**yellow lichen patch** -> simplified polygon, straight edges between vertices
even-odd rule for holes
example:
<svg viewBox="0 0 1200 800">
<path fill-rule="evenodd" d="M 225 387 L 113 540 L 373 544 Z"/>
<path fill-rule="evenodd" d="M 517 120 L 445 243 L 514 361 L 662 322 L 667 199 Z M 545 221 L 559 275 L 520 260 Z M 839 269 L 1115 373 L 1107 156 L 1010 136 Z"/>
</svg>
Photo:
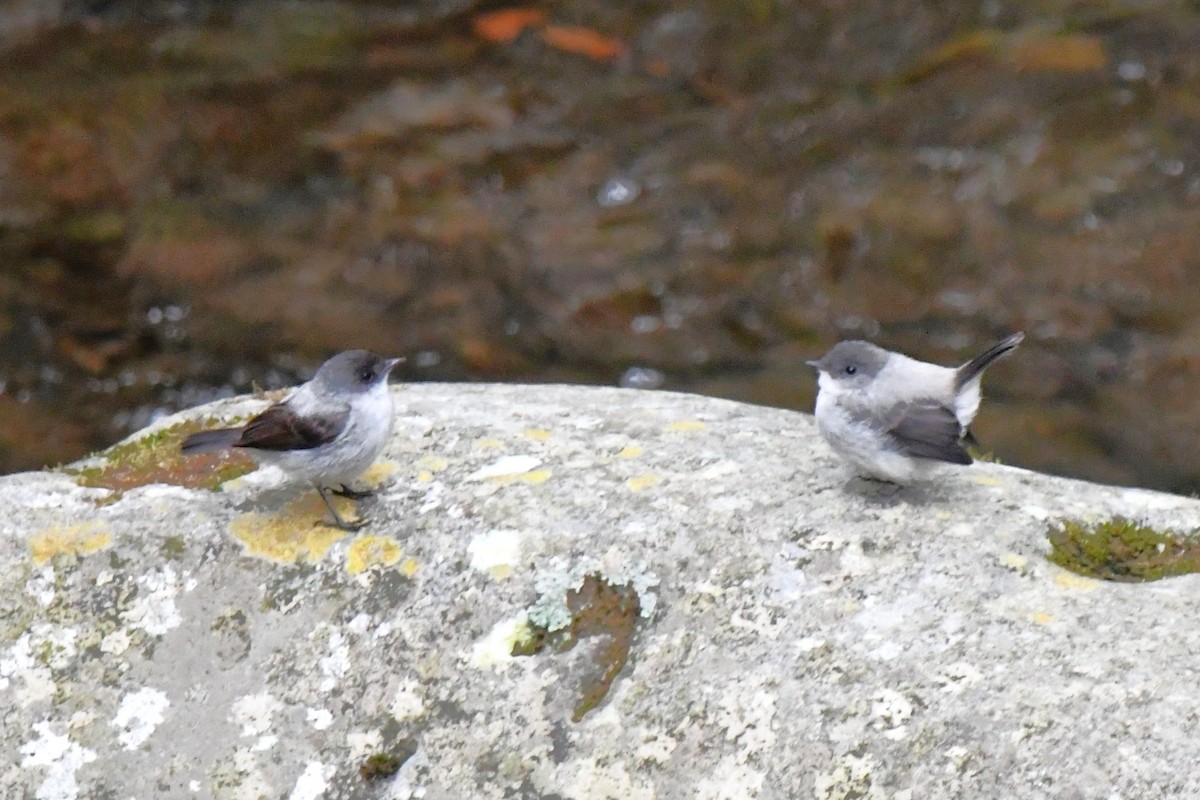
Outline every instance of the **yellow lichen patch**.
<svg viewBox="0 0 1200 800">
<path fill-rule="evenodd" d="M 661 483 L 661 478 L 657 475 L 653 473 L 645 473 L 626 480 L 627 487 L 634 492 L 639 492 L 645 489 Z"/>
<path fill-rule="evenodd" d="M 422 483 L 428 483 L 433 481 L 433 473 L 427 470 L 418 471 L 417 480 Z"/>
<path fill-rule="evenodd" d="M 402 555 L 402 550 L 399 542 L 389 537 L 375 536 L 359 536 L 349 546 L 346 557 L 346 569 L 351 574 L 359 574 L 374 566 L 390 567 L 398 563 Z"/>
<path fill-rule="evenodd" d="M 539 469 L 521 473 L 512 473 L 492 476 L 487 479 L 489 482 L 502 485 L 506 485 L 518 482 L 533 485 L 544 483 L 553 475 L 552 471 L 544 469 Z"/>
<path fill-rule="evenodd" d="M 502 440 L 494 438 L 485 438 L 474 443 L 473 447 L 477 450 L 488 450 L 497 449 L 503 446 L 504 444 Z"/>
<path fill-rule="evenodd" d="M 973 482 L 979 485 L 988 486 L 997 486 L 1001 485 L 1001 481 L 991 476 L 985 475 L 977 474 L 972 476 Z"/>
<path fill-rule="evenodd" d="M 628 445 L 616 454 L 618 458 L 627 459 L 633 459 L 642 455 L 644 451 L 642 447 L 637 445 Z"/>
<path fill-rule="evenodd" d="M 431 473 L 437 473 L 443 471 L 448 467 L 449 463 L 447 459 L 441 457 L 426 455 L 418 460 L 417 465 Z"/>
<path fill-rule="evenodd" d="M 668 424 L 665 430 L 679 432 L 689 432 L 702 430 L 707 428 L 707 423 L 697 420 L 680 420 Z"/>
<path fill-rule="evenodd" d="M 416 559 L 410 557 L 405 559 L 398 567 L 399 571 L 406 577 L 410 578 L 417 572 L 419 565 Z"/>
<path fill-rule="evenodd" d="M 497 622 L 486 636 L 473 645 L 470 659 L 471 665 L 478 669 L 505 668 L 514 658 L 512 654 L 515 647 L 527 641 L 532 634 L 526 612 L 522 611 L 515 617 Z"/>
<path fill-rule="evenodd" d="M 1011 569 L 1018 570 L 1024 569 L 1028 563 L 1028 558 L 1019 554 L 1011 552 L 1002 554 L 999 560 L 1001 564 Z"/>
<path fill-rule="evenodd" d="M 313 524 L 322 520 L 328 511 L 318 495 L 313 491 L 289 503 L 279 515 L 249 513 L 239 516 L 231 522 L 230 531 L 246 548 L 248 554 L 287 564 L 293 564 L 302 560 L 311 564 L 319 562 L 334 544 L 348 535 L 346 531 L 323 524 Z M 348 500 L 333 498 L 343 519 L 352 518 L 353 504 Z"/>
<path fill-rule="evenodd" d="M 544 442 L 548 440 L 551 436 L 551 431 L 545 429 L 535 428 L 528 428 L 523 431 L 525 436 L 535 441 Z"/>
<path fill-rule="evenodd" d="M 1054 615 L 1044 612 L 1036 612 L 1030 615 L 1030 620 L 1037 624 L 1044 625 L 1052 623 L 1055 619 Z"/>
<path fill-rule="evenodd" d="M 372 464 L 361 477 L 361 480 L 371 487 L 375 488 L 383 484 L 388 478 L 399 470 L 400 466 L 396 461 L 388 459 L 383 459 Z"/>
<path fill-rule="evenodd" d="M 1054 580 L 1056 585 L 1061 588 L 1070 590 L 1091 591 L 1097 588 L 1101 583 L 1097 580 L 1085 577 L 1070 572 L 1064 571 L 1057 574 Z"/>
<path fill-rule="evenodd" d="M 55 555 L 66 554 L 81 556 L 110 547 L 112 539 L 106 524 L 96 521 L 90 521 L 70 526 L 50 528 L 32 536 L 29 541 L 29 545 L 32 557 L 37 564 L 42 565 L 48 563 Z"/>
</svg>

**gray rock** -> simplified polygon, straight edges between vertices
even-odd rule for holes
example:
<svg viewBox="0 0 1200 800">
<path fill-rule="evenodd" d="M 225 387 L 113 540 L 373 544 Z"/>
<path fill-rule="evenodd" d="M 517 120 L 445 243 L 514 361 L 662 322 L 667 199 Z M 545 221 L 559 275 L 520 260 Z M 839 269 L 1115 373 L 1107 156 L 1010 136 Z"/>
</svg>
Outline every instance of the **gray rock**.
<svg viewBox="0 0 1200 800">
<path fill-rule="evenodd" d="M 117 494 L 60 471 L 0 478 L 3 638 L 0 644 L 0 698 L 4 705 L 0 796 L 48 798 L 631 798 L 1123 798 L 1200 796 L 1193 737 L 1200 714 L 1200 633 L 1192 620 L 1198 586 L 1193 576 L 1140 585 L 1101 583 L 1065 572 L 1045 561 L 1047 521 L 1121 514 L 1187 530 L 1200 522 L 1200 503 L 1182 497 L 1081 483 L 986 463 L 951 471 L 941 487 L 888 492 L 849 478 L 802 414 L 679 394 L 552 386 L 419 385 L 395 390 L 400 415 L 377 499 L 361 506 L 371 525 L 355 536 L 311 524 L 322 513 L 317 497 L 262 469 L 213 492 L 154 483 Z M 260 408 L 264 401 L 240 397 L 190 414 L 233 418 Z M 174 418 L 160 423 L 145 446 L 171 447 Z"/>
</svg>

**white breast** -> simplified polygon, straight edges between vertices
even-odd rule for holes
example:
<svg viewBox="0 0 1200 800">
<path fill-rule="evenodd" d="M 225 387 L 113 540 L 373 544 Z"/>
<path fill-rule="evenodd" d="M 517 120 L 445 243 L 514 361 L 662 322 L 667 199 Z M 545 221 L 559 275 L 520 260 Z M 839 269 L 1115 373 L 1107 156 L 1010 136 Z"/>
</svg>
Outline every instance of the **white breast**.
<svg viewBox="0 0 1200 800">
<path fill-rule="evenodd" d="M 390 438 L 394 414 L 393 402 L 387 385 L 381 382 L 366 393 L 353 398 L 346 427 L 333 442 L 310 450 L 261 454 L 294 477 L 327 486 L 350 483 L 360 476 L 379 456 Z M 293 396 L 293 404 L 298 400 L 307 404 L 312 398 Z"/>
</svg>

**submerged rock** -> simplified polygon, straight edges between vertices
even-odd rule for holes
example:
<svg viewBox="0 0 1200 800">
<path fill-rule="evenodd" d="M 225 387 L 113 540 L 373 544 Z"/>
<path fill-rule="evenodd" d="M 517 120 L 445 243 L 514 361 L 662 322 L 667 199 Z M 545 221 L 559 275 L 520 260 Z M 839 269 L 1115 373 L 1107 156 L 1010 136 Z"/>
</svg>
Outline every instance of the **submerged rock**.
<svg viewBox="0 0 1200 800">
<path fill-rule="evenodd" d="M 1200 502 L 1182 497 L 1068 481 L 989 463 L 950 471 L 939 486 L 892 491 L 853 479 L 822 443 L 807 415 L 687 395 L 560 386 L 418 385 L 396 390 L 399 418 L 384 460 L 364 477 L 380 491 L 359 509 L 371 523 L 357 535 L 315 524 L 324 511 L 317 497 L 266 469 L 240 475 L 216 492 L 168 456 L 185 429 L 249 415 L 268 401 L 238 397 L 163 421 L 115 449 L 59 471 L 0 478 L 0 586 L 5 624 L 0 642 L 5 797 L 424 798 L 866 798 L 1196 796 L 1200 779 L 1192 760 L 1200 631 L 1190 623 L 1198 587 L 1193 575 L 1148 584 L 1106 583 L 1067 572 L 1046 560 L 1048 531 L 1059 521 L 1129 518 L 1149 527 L 1190 532 L 1200 523 Z"/>
</svg>

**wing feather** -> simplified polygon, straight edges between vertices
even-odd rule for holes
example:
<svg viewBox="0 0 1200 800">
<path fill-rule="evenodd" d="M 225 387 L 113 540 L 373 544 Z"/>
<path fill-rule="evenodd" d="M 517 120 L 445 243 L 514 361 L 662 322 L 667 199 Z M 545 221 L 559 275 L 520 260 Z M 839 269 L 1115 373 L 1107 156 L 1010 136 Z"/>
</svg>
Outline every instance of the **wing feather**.
<svg viewBox="0 0 1200 800">
<path fill-rule="evenodd" d="M 964 431 L 953 410 L 943 405 L 928 401 L 900 403 L 889 416 L 888 436 L 900 452 L 910 456 L 966 465 L 973 462 L 963 443 Z"/>
<path fill-rule="evenodd" d="M 255 417 L 245 426 L 239 439 L 233 446 L 266 450 L 294 450 L 311 449 L 329 443 L 344 430 L 349 414 L 349 408 L 344 406 L 319 416 L 298 414 L 284 402 L 270 407 Z"/>
</svg>

